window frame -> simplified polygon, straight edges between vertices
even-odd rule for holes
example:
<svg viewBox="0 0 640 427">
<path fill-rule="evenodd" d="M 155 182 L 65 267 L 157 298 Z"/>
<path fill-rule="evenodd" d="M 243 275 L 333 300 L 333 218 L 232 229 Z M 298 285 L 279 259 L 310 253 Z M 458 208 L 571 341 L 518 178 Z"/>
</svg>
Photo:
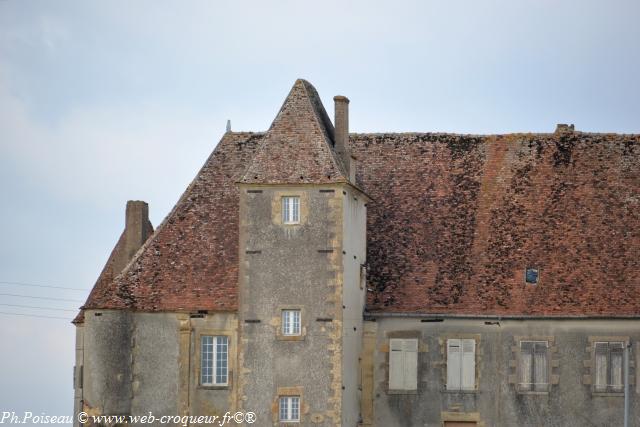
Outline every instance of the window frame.
<svg viewBox="0 0 640 427">
<path fill-rule="evenodd" d="M 301 215 L 300 208 L 301 203 L 300 202 L 301 197 L 298 195 L 282 195 L 281 200 L 282 224 L 287 225 L 299 225 L 301 221 L 300 220 Z"/>
<path fill-rule="evenodd" d="M 548 393 L 551 382 L 551 346 L 549 340 L 535 339 L 522 339 L 518 341 L 518 349 L 519 353 L 517 375 L 516 383 L 518 392 L 527 393 Z M 536 377 L 536 365 L 535 357 L 538 344 L 543 344 L 545 349 L 544 353 L 545 359 L 544 374 L 546 382 L 544 383 L 538 383 L 534 382 Z M 530 374 L 531 383 L 523 383 L 524 366 L 523 357 L 525 353 L 523 350 L 523 343 L 528 343 L 532 344 L 531 355 Z"/>
<path fill-rule="evenodd" d="M 463 393 L 476 392 L 478 389 L 477 366 L 477 357 L 479 341 L 475 338 L 463 337 L 447 337 L 445 341 L 446 367 L 445 372 L 445 391 Z M 465 342 L 469 343 L 473 342 L 473 368 L 472 366 L 473 374 L 473 387 L 464 387 L 465 369 L 465 354 L 472 353 L 465 350 Z M 451 341 L 459 341 L 459 360 L 454 362 L 453 357 L 450 353 Z M 459 363 L 458 370 L 458 387 L 454 388 L 455 384 L 450 383 L 450 381 L 453 377 L 450 373 L 450 369 L 454 369 L 454 363 Z"/>
<path fill-rule="evenodd" d="M 301 395 L 279 395 L 278 398 L 278 418 L 280 423 L 300 423 L 301 419 Z M 282 418 L 283 412 L 283 400 L 287 402 L 286 412 L 286 418 Z M 294 407 L 293 402 L 297 400 L 297 417 L 293 419 Z"/>
<path fill-rule="evenodd" d="M 228 387 L 230 374 L 229 363 L 229 349 L 231 340 L 228 335 L 219 335 L 204 333 L 199 335 L 199 369 L 198 382 L 201 387 Z M 205 364 L 204 339 L 212 338 L 211 344 L 212 348 L 210 363 L 211 367 L 207 366 L 206 368 L 211 370 L 211 382 L 204 382 L 205 372 Z M 224 368 L 220 368 L 218 365 L 219 357 L 219 347 L 223 344 L 219 342 L 223 337 L 225 341 L 224 346 L 225 349 L 224 354 L 225 355 Z M 218 382 L 219 369 L 224 369 L 224 374 L 225 382 Z"/>
<path fill-rule="evenodd" d="M 420 342 L 419 338 L 405 337 L 407 338 L 389 337 L 389 358 L 388 373 L 387 377 L 389 394 L 416 394 L 418 389 L 419 365 L 418 359 L 420 348 Z M 401 378 L 396 379 L 396 381 L 392 381 L 392 377 L 398 368 L 402 371 L 401 379 L 402 385 L 393 384 Z M 394 366 L 397 362 L 398 366 Z"/>
<path fill-rule="evenodd" d="M 302 310 L 297 308 L 286 308 L 281 310 L 281 333 L 283 337 L 297 337 L 302 335 Z M 293 332 L 286 332 L 290 327 Z M 298 316 L 290 316 L 295 313 Z M 297 324 L 297 331 L 294 329 Z M 289 316 L 285 315 L 289 312 Z M 288 317 L 289 321 L 285 321 Z M 298 318 L 296 323 L 296 317 Z"/>
<path fill-rule="evenodd" d="M 593 354 L 592 358 L 593 362 L 593 390 L 596 393 L 611 394 L 619 394 L 624 392 L 624 354 L 626 343 L 625 341 L 615 340 L 597 340 L 593 342 Z M 603 387 L 598 385 L 597 383 L 599 375 L 598 362 L 598 345 L 607 344 L 606 359 L 606 374 L 606 383 Z M 613 379 L 612 349 L 611 344 L 619 344 L 620 364 L 620 385 L 612 385 Z"/>
</svg>

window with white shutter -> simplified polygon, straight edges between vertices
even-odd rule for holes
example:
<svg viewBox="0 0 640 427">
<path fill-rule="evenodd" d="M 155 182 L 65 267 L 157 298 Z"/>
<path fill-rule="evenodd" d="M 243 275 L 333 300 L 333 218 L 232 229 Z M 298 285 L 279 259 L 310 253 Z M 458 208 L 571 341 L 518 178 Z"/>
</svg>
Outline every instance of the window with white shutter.
<svg viewBox="0 0 640 427">
<path fill-rule="evenodd" d="M 389 390 L 396 391 L 417 391 L 417 371 L 418 349 L 418 339 L 390 339 L 389 364 Z"/>
<path fill-rule="evenodd" d="M 620 392 L 623 388 L 623 356 L 624 346 L 622 342 L 596 342 L 594 350 L 595 354 L 595 364 L 594 387 L 595 391 L 602 392 Z"/>
<path fill-rule="evenodd" d="M 548 341 L 520 341 L 520 372 L 519 389 L 525 391 L 547 391 L 549 384 L 548 377 L 549 373 L 548 362 Z"/>
<path fill-rule="evenodd" d="M 475 390 L 475 339 L 447 339 L 447 390 Z"/>
</svg>

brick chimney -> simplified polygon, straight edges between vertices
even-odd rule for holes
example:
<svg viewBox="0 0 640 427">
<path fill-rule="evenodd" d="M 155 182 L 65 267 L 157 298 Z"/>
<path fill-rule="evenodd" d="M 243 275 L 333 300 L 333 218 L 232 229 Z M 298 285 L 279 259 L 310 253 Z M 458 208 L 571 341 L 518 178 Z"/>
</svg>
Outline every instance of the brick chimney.
<svg viewBox="0 0 640 427">
<path fill-rule="evenodd" d="M 349 144 L 349 117 L 348 106 L 350 101 L 347 97 L 338 95 L 334 97 L 335 125 L 335 150 L 345 166 L 351 182 L 355 182 L 355 159 L 351 156 Z"/>
</svg>

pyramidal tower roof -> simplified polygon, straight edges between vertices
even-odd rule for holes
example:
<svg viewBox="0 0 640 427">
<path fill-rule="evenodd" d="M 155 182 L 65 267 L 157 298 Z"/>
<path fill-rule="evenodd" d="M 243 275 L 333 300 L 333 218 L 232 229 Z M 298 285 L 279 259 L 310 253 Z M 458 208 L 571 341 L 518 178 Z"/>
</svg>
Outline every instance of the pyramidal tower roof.
<svg viewBox="0 0 640 427">
<path fill-rule="evenodd" d="M 265 136 L 261 146 L 240 181 L 242 183 L 281 184 L 308 183 L 326 183 L 349 182 L 344 167 L 333 149 L 334 128 L 314 87 L 307 81 L 298 78 Z"/>
</svg>

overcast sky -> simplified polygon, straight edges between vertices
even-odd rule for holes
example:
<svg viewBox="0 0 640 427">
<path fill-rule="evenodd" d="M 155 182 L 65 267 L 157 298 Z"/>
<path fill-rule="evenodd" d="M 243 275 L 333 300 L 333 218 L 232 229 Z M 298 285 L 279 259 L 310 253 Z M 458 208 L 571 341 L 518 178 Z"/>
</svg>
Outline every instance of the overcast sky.
<svg viewBox="0 0 640 427">
<path fill-rule="evenodd" d="M 168 213 L 222 135 L 228 118 L 234 130 L 266 130 L 296 77 L 307 78 L 318 90 L 331 117 L 333 95 L 340 94 L 350 97 L 350 130 L 360 132 L 442 131 L 460 133 L 553 132 L 556 123 L 574 123 L 580 131 L 640 133 L 640 3 L 636 1 L 543 0 L 467 1 L 188 1 L 66 1 L 0 0 L 0 281 L 79 288 L 83 291 L 0 284 L 0 293 L 75 300 L 63 301 L 0 295 L 0 312 L 71 318 L 75 312 L 25 308 L 16 305 L 75 310 L 86 297 L 124 226 L 124 205 L 129 198 L 148 201 L 154 227 Z M 74 327 L 65 320 L 0 314 L 0 410 L 64 415 L 72 412 L 72 378 Z"/>
</svg>

